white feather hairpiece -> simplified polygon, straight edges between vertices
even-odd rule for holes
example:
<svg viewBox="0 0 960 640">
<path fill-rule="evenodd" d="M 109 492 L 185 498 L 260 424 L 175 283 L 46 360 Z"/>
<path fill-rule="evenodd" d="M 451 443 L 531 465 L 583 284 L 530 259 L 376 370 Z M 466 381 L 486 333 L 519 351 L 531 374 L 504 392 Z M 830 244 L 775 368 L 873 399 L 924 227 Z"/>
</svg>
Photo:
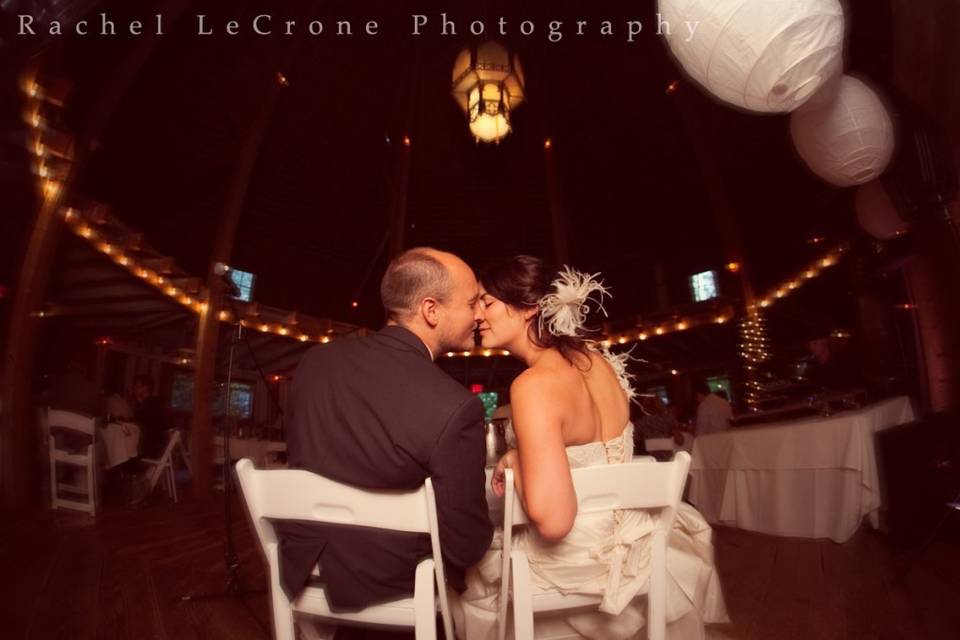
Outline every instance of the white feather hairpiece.
<svg viewBox="0 0 960 640">
<path fill-rule="evenodd" d="M 602 356 L 606 359 L 613 369 L 626 396 L 629 402 L 633 402 L 638 395 L 633 386 L 635 379 L 635 375 L 629 372 L 627 368 L 627 363 L 632 360 L 637 360 L 642 361 L 642 359 L 632 357 L 630 350 L 617 354 L 612 353 L 607 346 L 601 345 L 599 350 Z"/>
<path fill-rule="evenodd" d="M 539 326 L 541 334 L 544 329 L 557 336 L 582 336 L 585 330 L 585 325 L 591 302 L 606 316 L 606 312 L 603 306 L 603 297 L 611 295 L 598 277 L 599 273 L 589 274 L 578 271 L 565 265 L 558 276 L 552 283 L 553 292 L 547 294 L 540 299 L 539 304 L 540 311 Z"/>
</svg>

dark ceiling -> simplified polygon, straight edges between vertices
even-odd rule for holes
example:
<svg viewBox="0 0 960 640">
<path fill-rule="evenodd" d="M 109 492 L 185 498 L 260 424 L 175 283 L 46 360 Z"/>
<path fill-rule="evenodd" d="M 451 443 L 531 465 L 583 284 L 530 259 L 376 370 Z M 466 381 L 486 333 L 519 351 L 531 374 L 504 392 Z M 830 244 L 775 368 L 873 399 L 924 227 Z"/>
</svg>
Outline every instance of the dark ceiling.
<svg viewBox="0 0 960 640">
<path fill-rule="evenodd" d="M 381 322 L 377 288 L 387 257 L 384 245 L 404 134 L 411 138 L 405 246 L 425 244 L 457 252 L 475 266 L 523 252 L 552 258 L 553 246 L 543 143 L 548 136 L 553 142 L 563 206 L 569 219 L 571 261 L 581 268 L 603 272 L 616 297 L 608 309 L 617 319 L 655 309 L 654 264 L 664 265 L 672 304 L 687 303 L 686 275 L 724 263 L 712 205 L 696 160 L 697 131 L 708 131 L 714 139 L 708 156 L 720 172 L 730 206 L 742 227 L 748 259 L 760 290 L 792 273 L 811 256 L 810 235 L 843 235 L 851 228 L 850 195 L 814 179 L 792 153 L 786 116 L 748 115 L 709 100 L 691 83 L 669 96 L 665 87 L 682 76 L 655 32 L 655 3 L 533 2 L 247 2 L 191 2 L 163 36 L 110 122 L 79 183 L 79 192 L 112 205 L 117 216 L 191 273 L 205 274 L 229 177 L 275 70 L 290 79 L 274 107 L 246 194 L 231 263 L 258 275 L 256 297 L 267 304 L 374 327 Z M 510 34 L 499 39 L 518 52 L 527 76 L 527 100 L 515 113 L 513 134 L 497 146 L 475 144 L 449 91 L 452 66 L 470 20 L 483 19 L 491 30 L 501 15 Z M 61 64 L 75 81 L 68 118 L 79 129 L 100 90 L 139 40 L 128 36 L 59 39 Z M 859 0 L 849 5 L 848 69 L 866 73 L 882 86 L 889 74 L 890 47 L 887 3 Z M 270 13 L 279 32 L 283 20 L 323 20 L 322 36 L 255 36 L 248 26 L 252 15 Z M 157 12 L 155 8 L 118 0 L 97 5 L 118 23 Z M 241 35 L 198 36 L 196 14 L 221 27 L 229 18 L 241 21 Z M 563 40 L 549 43 L 545 26 L 552 20 L 563 20 Z M 413 13 L 426 14 L 430 21 L 420 37 L 410 33 Z M 627 43 L 626 20 L 643 20 L 644 33 Z M 459 36 L 439 35 L 441 12 L 457 25 Z M 335 36 L 337 19 L 352 20 L 354 36 Z M 533 36 L 521 36 L 515 26 L 525 18 L 537 25 Z M 366 20 L 378 20 L 379 35 L 361 35 Z M 686 100 L 697 126 L 685 121 L 677 101 Z M 600 20 L 613 21 L 613 36 L 599 35 Z M 575 36 L 575 20 L 587 20 L 584 36 Z"/>
</svg>

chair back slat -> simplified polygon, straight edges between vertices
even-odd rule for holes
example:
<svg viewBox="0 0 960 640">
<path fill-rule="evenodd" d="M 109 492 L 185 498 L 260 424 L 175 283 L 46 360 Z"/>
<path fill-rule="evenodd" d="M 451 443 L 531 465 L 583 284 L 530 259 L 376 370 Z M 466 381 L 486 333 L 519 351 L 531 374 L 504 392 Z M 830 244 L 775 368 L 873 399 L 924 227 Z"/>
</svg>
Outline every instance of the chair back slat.
<svg viewBox="0 0 960 640">
<path fill-rule="evenodd" d="M 337 482 L 304 470 L 256 470 L 251 461 L 244 459 L 237 463 L 237 473 L 253 517 L 280 520 L 297 520 L 370 527 L 429 534 L 429 522 L 426 493 L 424 487 L 409 491 L 368 490 Z"/>
<path fill-rule="evenodd" d="M 642 461 L 571 469 L 571 474 L 578 501 L 578 514 L 602 512 L 617 509 L 649 509 L 668 508 L 677 503 L 682 492 L 690 464 L 690 455 L 679 451 L 671 462 Z M 529 519 L 523 509 L 521 501 L 514 499 L 510 490 L 505 506 L 512 505 L 510 525 L 527 524 Z"/>
<path fill-rule="evenodd" d="M 80 432 L 91 436 L 95 436 L 95 418 L 70 411 L 54 409 L 48 409 L 47 414 L 47 429 L 66 429 Z"/>
</svg>

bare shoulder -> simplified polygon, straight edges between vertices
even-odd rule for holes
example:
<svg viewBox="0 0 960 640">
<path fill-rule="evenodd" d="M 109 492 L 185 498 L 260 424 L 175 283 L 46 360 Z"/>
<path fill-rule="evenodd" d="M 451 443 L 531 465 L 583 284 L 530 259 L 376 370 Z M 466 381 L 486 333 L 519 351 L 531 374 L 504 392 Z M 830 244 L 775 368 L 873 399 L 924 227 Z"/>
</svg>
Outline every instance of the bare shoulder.
<svg viewBox="0 0 960 640">
<path fill-rule="evenodd" d="M 538 364 L 523 371 L 514 381 L 511 386 L 511 398 L 518 396 L 522 398 L 555 399 L 565 393 L 568 386 L 573 380 L 569 368 Z"/>
<path fill-rule="evenodd" d="M 548 372 L 542 369 L 536 367 L 532 367 L 525 370 L 518 375 L 511 384 L 510 391 L 512 402 L 516 399 L 526 399 L 540 395 L 552 382 Z"/>
</svg>

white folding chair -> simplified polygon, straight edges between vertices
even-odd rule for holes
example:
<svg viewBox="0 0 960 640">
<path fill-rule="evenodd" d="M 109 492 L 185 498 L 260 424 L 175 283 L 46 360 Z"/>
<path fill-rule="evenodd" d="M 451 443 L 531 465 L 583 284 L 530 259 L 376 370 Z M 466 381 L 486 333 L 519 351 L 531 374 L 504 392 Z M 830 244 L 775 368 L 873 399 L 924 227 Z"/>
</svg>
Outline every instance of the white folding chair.
<svg viewBox="0 0 960 640">
<path fill-rule="evenodd" d="M 439 608 L 447 638 L 454 639 L 452 621 L 448 604 L 439 539 L 434 492 L 431 480 L 427 479 L 422 488 L 412 491 L 373 491 L 342 484 L 304 470 L 257 470 L 250 459 L 242 459 L 235 466 L 244 498 L 267 560 L 269 571 L 270 593 L 276 640 L 294 640 L 294 613 L 304 613 L 337 623 L 364 626 L 414 627 L 416 640 L 434 640 L 436 636 L 436 614 Z M 416 568 L 413 597 L 383 603 L 353 612 L 336 612 L 330 609 L 324 588 L 309 586 L 293 601 L 288 600 L 280 585 L 277 537 L 271 520 L 295 520 L 342 524 L 430 534 L 433 557 L 422 560 Z"/>
<path fill-rule="evenodd" d="M 152 493 L 161 477 L 164 479 L 165 487 L 168 494 L 175 504 L 178 500 L 173 463 L 173 454 L 178 447 L 182 447 L 180 433 L 176 430 L 170 430 L 167 443 L 160 458 L 156 459 L 141 458 L 141 462 L 149 467 L 147 496 Z"/>
<path fill-rule="evenodd" d="M 578 515 L 624 509 L 646 509 L 659 511 L 658 525 L 651 537 L 652 550 L 650 583 L 648 594 L 647 637 L 651 640 L 663 640 L 665 636 L 666 580 L 665 562 L 667 541 L 683 491 L 690 463 L 690 455 L 679 451 L 671 462 L 643 461 L 582 468 L 571 470 L 578 501 Z M 521 550 L 512 550 L 512 526 L 520 524 L 529 524 L 529 520 L 515 494 L 512 470 L 508 469 L 505 477 L 504 529 L 498 638 L 504 640 L 506 633 L 508 596 L 512 582 L 514 631 L 516 640 L 532 640 L 534 636 L 534 613 L 600 606 L 601 596 L 573 594 L 565 595 L 555 590 L 542 590 L 532 584 L 526 554 Z"/>
<path fill-rule="evenodd" d="M 92 516 L 96 516 L 97 496 L 96 432 L 95 418 L 64 410 L 48 409 L 46 413 L 46 426 L 48 442 L 52 507 L 56 509 L 62 507 L 84 511 Z M 73 431 L 90 437 L 89 443 L 78 451 L 57 447 L 55 429 Z M 78 472 L 74 483 L 65 483 L 58 480 L 58 465 L 75 468 Z M 64 492 L 85 496 L 85 501 L 62 496 Z"/>
</svg>

